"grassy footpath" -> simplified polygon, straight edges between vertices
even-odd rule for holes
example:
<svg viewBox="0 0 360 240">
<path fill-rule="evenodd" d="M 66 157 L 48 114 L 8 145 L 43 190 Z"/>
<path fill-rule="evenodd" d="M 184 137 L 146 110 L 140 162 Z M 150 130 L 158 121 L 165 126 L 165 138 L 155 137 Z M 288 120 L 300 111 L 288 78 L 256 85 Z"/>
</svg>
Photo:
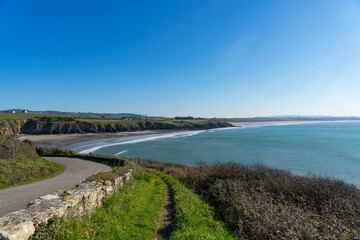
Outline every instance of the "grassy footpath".
<svg viewBox="0 0 360 240">
<path fill-rule="evenodd" d="M 79 218 L 58 219 L 46 227 L 42 226 L 36 232 L 30 239 L 123 239 L 154 239 L 156 235 L 157 225 L 157 221 L 164 202 L 166 187 L 166 183 L 170 186 L 173 196 L 175 211 L 173 222 L 173 228 L 170 239 L 174 240 L 181 239 L 189 239 L 193 240 L 202 239 L 213 239 L 228 240 L 235 239 L 231 233 L 227 231 L 222 222 L 215 219 L 214 214 L 210 206 L 205 203 L 201 198 L 172 177 L 159 171 L 150 169 L 145 170 L 141 169 L 129 184 L 108 198 L 103 205 L 92 213 Z M 109 178 L 109 175 L 100 174 L 89 180 L 103 181 Z M 123 171 L 126 167 L 114 168 L 113 174 Z"/>
<path fill-rule="evenodd" d="M 143 172 L 139 173 L 131 183 L 117 192 L 107 199 L 103 206 L 96 210 L 91 214 L 86 215 L 80 219 L 73 218 L 61 220 L 50 226 L 51 239 L 152 239 L 155 237 L 157 224 L 156 222 L 163 204 L 165 192 L 165 184 L 163 180 L 155 174 L 147 173 Z"/>
<path fill-rule="evenodd" d="M 29 183 L 42 180 L 56 176 L 64 171 L 64 167 L 56 163 L 50 162 L 42 158 L 34 159 L 20 159 L 14 160 L 6 160 L 0 159 L 0 189 L 2 189 Z"/>
<path fill-rule="evenodd" d="M 212 239 L 227 240 L 236 239 L 225 227 L 225 225 L 220 221 L 215 219 L 214 213 L 210 206 L 201 200 L 200 196 L 196 194 L 169 175 L 159 171 L 151 170 L 153 172 L 159 174 L 170 187 L 173 193 L 175 212 L 173 230 L 170 239 L 174 240 L 193 239 Z"/>
</svg>

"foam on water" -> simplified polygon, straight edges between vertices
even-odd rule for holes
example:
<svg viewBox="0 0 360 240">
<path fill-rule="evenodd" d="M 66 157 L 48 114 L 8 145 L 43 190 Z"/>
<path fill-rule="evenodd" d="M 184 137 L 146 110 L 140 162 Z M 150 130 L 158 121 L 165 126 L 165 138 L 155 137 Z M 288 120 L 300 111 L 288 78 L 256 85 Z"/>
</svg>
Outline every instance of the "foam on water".
<svg viewBox="0 0 360 240">
<path fill-rule="evenodd" d="M 219 161 L 232 161 L 252 165 L 263 165 L 288 170 L 295 174 L 305 175 L 310 174 L 333 177 L 360 186 L 360 122 L 353 121 L 349 122 L 327 122 L 301 122 L 261 123 L 248 124 L 238 127 L 197 131 L 176 132 L 170 133 L 102 140 L 86 144 L 77 149 L 83 153 L 94 152 L 98 154 L 113 155 L 119 155 L 130 158 L 137 157 L 147 158 L 160 161 L 190 165 L 194 166 L 199 159 L 209 163 Z"/>
<path fill-rule="evenodd" d="M 115 154 L 115 156 L 121 155 L 122 154 L 128 152 L 128 150 L 124 150 L 120 152 Z"/>
<path fill-rule="evenodd" d="M 162 139 L 175 138 L 185 137 L 194 136 L 201 133 L 205 131 L 206 130 L 199 130 L 197 131 L 192 131 L 180 132 L 161 134 L 155 134 L 148 136 L 138 137 L 135 139 L 127 140 L 119 142 L 111 143 L 106 143 L 104 142 L 96 144 L 96 146 L 82 150 L 78 153 L 84 154 L 87 154 L 98 150 L 106 147 L 115 146 L 119 145 L 132 144 L 150 141 L 158 140 Z M 83 146 L 77 148 L 77 149 L 90 146 L 92 145 L 93 146 L 95 144 L 91 144 Z M 75 147 L 74 150 L 76 150 Z"/>
</svg>

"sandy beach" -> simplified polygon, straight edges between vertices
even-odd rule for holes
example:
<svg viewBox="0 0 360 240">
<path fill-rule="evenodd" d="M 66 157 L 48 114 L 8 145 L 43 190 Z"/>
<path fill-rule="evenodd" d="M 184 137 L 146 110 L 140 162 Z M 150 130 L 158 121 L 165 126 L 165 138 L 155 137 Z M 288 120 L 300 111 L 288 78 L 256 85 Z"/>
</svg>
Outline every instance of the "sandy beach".
<svg viewBox="0 0 360 240">
<path fill-rule="evenodd" d="M 59 147 L 63 147 L 77 143 L 88 141 L 99 140 L 104 139 L 124 137 L 131 136 L 135 136 L 153 134 L 158 134 L 162 133 L 173 132 L 169 130 L 146 130 L 144 131 L 123 132 L 115 133 L 99 133 L 77 134 L 70 134 L 48 135 L 18 135 L 18 139 L 22 141 L 26 139 L 33 141 L 37 146 L 41 146 L 50 148 Z"/>
<path fill-rule="evenodd" d="M 26 139 L 33 141 L 37 146 L 41 146 L 50 148 L 59 147 L 61 148 L 78 143 L 89 141 L 105 139 L 124 137 L 133 136 L 147 135 L 152 134 L 158 134 L 177 131 L 182 131 L 180 130 L 146 130 L 142 131 L 123 132 L 113 133 L 99 133 L 77 134 L 54 134 L 50 135 L 46 134 L 42 135 L 31 135 L 23 134 L 18 136 L 17 138 L 22 141 Z M 296 121 L 270 121 L 266 122 L 229 122 L 233 125 L 238 127 L 243 126 L 255 125 L 260 124 L 270 124 L 268 125 L 277 124 L 296 123 Z"/>
</svg>

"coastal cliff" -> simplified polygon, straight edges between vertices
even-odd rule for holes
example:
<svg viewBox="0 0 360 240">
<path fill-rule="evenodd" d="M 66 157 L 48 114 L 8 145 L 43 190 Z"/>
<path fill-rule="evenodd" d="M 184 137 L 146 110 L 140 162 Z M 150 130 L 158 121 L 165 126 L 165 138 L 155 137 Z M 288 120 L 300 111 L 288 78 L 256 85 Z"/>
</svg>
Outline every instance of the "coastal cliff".
<svg viewBox="0 0 360 240">
<path fill-rule="evenodd" d="M 82 121 L 69 118 L 40 118 L 36 119 L 10 120 L 0 120 L 0 135 L 29 134 L 63 134 L 86 133 L 111 133 L 131 131 L 154 130 L 195 130 L 217 128 L 233 126 L 229 123 L 217 120 L 207 120 L 196 122 L 182 121 L 168 122 L 145 120 L 97 121 Z"/>
</svg>

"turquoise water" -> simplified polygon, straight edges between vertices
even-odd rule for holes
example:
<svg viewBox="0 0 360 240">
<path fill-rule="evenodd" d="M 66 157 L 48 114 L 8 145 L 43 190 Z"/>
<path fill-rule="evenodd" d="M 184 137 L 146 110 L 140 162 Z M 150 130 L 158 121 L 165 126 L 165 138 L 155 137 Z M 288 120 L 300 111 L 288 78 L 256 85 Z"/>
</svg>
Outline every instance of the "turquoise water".
<svg viewBox="0 0 360 240">
<path fill-rule="evenodd" d="M 322 123 L 314 123 L 274 125 L 252 125 L 240 128 L 231 128 L 215 130 L 181 132 L 122 138 L 91 142 L 71 147 L 77 151 L 85 153 L 90 152 L 101 154 L 148 158 L 160 161 L 193 165 L 200 159 L 207 162 L 222 161 L 232 161 L 247 164 L 258 164 L 288 170 L 296 174 L 304 175 L 311 174 L 322 176 L 328 176 L 346 181 L 360 187 L 360 122 L 324 122 Z"/>
</svg>

